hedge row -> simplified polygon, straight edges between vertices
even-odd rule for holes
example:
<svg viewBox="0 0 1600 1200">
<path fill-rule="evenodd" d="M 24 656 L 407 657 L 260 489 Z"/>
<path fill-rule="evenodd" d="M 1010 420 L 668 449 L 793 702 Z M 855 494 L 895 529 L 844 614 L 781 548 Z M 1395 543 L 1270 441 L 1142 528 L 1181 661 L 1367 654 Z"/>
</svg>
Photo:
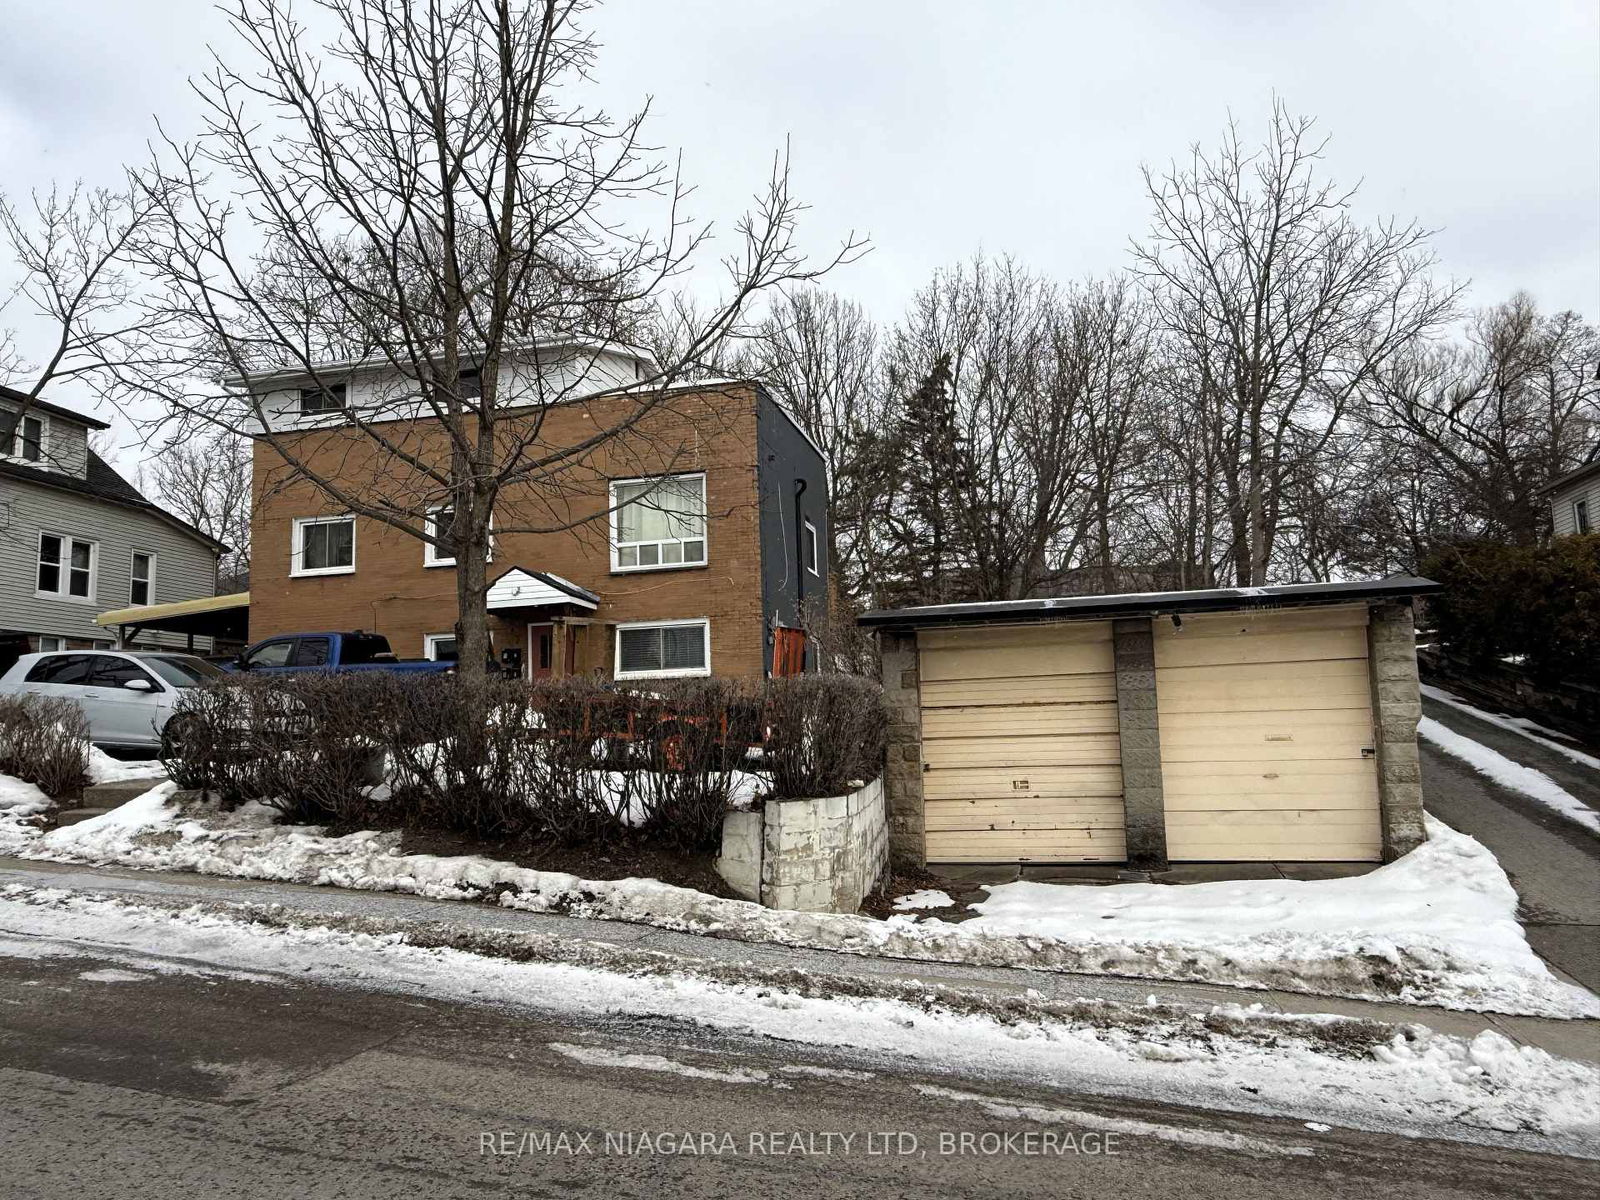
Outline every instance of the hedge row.
<svg viewBox="0 0 1600 1200">
<path fill-rule="evenodd" d="M 1488 542 L 1463 543 L 1437 552 L 1421 565 L 1423 574 L 1444 584 L 1446 590 L 1428 601 L 1428 611 L 1441 639 L 1467 661 L 1490 662 L 1515 656 L 1534 677 L 1546 682 L 1590 679 L 1600 652 L 1600 535 L 1558 537 L 1547 545 L 1520 547 Z"/>
<path fill-rule="evenodd" d="M 634 836 L 687 851 L 713 847 L 733 795 L 755 783 L 778 796 L 836 795 L 881 773 L 888 716 L 877 684 L 846 676 L 804 676 L 755 684 L 723 679 L 668 681 L 630 692 L 585 679 L 471 684 L 455 676 L 414 677 L 373 672 L 289 678 L 240 677 L 188 692 L 168 728 L 167 767 L 181 786 L 215 790 L 229 800 L 260 799 L 297 822 L 447 829 L 490 838 L 543 837 L 565 844 L 603 844 Z"/>
<path fill-rule="evenodd" d="M 88 725 L 82 709 L 74 702 L 52 697 L 21 695 L 0 697 L 0 774 L 30 782 L 53 799 L 78 794 L 87 782 Z"/>
</svg>

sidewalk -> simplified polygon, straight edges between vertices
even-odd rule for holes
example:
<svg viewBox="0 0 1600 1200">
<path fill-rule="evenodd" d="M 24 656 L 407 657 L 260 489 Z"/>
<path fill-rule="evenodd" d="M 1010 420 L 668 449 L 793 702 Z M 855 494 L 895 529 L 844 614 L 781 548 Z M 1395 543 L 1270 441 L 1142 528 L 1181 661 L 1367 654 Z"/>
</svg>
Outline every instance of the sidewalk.
<svg viewBox="0 0 1600 1200">
<path fill-rule="evenodd" d="M 1053 1001 L 1100 1000 L 1129 1005 L 1142 1005 L 1148 998 L 1203 1014 L 1217 1004 L 1260 1005 L 1265 1011 L 1292 1014 L 1332 1014 L 1397 1025 L 1424 1024 L 1438 1032 L 1470 1038 L 1487 1029 L 1558 1056 L 1600 1063 L 1600 1021 L 1570 1021 L 1453 1011 L 1438 1008 L 1294 994 L 1280 991 L 1183 984 L 1101 975 L 1077 975 L 866 956 L 818 950 L 793 949 L 664 930 L 650 926 L 531 913 L 457 901 L 432 900 L 399 893 L 372 892 L 181 873 L 102 868 L 0 857 L 0 884 L 45 887 L 124 898 L 279 905 L 304 916 L 368 916 L 394 921 L 438 922 L 465 928 L 510 930 L 657 952 L 680 957 L 894 982 L 918 981 L 988 995 L 1020 995 L 1031 991 Z"/>
</svg>

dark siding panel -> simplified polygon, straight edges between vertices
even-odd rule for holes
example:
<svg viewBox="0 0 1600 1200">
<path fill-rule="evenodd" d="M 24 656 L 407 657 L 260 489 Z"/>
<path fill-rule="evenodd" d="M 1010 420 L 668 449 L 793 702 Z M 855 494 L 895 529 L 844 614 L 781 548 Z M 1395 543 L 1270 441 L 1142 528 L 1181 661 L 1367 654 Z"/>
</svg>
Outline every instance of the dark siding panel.
<svg viewBox="0 0 1600 1200">
<path fill-rule="evenodd" d="M 764 657 L 767 669 L 771 670 L 773 650 L 771 632 L 774 625 L 799 625 L 801 597 L 828 597 L 828 497 L 825 465 L 819 453 L 765 391 L 760 392 L 757 409 L 758 475 L 760 498 L 761 584 L 763 619 L 767 635 Z M 807 519 L 816 526 L 818 539 L 818 575 L 805 572 L 799 531 Z M 804 481 L 804 491 L 797 496 L 797 481 Z"/>
</svg>

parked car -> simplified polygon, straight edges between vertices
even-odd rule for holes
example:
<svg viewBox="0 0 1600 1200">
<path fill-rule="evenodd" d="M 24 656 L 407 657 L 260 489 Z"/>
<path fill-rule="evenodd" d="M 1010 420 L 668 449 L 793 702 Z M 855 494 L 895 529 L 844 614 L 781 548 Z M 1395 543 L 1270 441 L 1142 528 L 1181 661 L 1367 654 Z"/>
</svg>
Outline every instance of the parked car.
<svg viewBox="0 0 1600 1200">
<path fill-rule="evenodd" d="M 61 651 L 25 654 L 0 677 L 0 695 L 32 694 L 77 701 L 88 719 L 91 741 L 100 746 L 124 749 L 157 750 L 162 746 L 162 734 L 182 691 L 223 676 L 222 670 L 196 656 L 175 652 L 113 651 Z"/>
<path fill-rule="evenodd" d="M 449 672 L 455 669 L 455 661 L 420 659 L 401 660 L 395 656 L 385 636 L 359 631 L 347 632 L 317 632 L 282 635 L 261 641 L 249 647 L 224 669 L 273 675 L 318 672 L 370 671 L 375 670 L 421 674 Z"/>
</svg>

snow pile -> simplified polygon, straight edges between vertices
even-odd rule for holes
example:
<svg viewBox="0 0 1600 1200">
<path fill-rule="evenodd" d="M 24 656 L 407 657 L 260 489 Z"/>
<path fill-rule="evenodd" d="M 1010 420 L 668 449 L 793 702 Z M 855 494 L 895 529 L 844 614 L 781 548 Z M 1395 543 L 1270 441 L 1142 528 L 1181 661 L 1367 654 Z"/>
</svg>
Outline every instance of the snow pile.
<svg viewBox="0 0 1600 1200">
<path fill-rule="evenodd" d="M 1419 736 L 1450 755 L 1460 759 L 1497 784 L 1531 799 L 1595 833 L 1600 833 L 1600 811 L 1585 804 L 1541 771 L 1518 763 L 1495 750 L 1451 730 L 1432 718 L 1422 717 L 1417 728 Z"/>
<path fill-rule="evenodd" d="M 175 785 L 167 782 L 105 815 L 34 838 L 24 856 L 408 893 L 434 898 L 490 900 L 508 908 L 632 922 L 732 939 L 902 958 L 1198 982 L 1557 1017 L 1600 1016 L 1600 998 L 1556 979 L 1527 945 L 1515 918 L 1516 895 L 1491 854 L 1475 841 L 1431 820 L 1431 841 L 1404 858 L 1361 878 L 1305 882 L 1255 881 L 1185 886 L 1011 884 L 993 890 L 980 918 L 960 924 L 902 914 L 883 922 L 858 916 L 780 911 L 645 879 L 598 881 L 471 856 L 402 855 L 395 832 L 360 832 L 332 838 L 316 827 L 277 826 L 266 807 L 252 804 L 226 815 L 203 803 L 181 808 L 173 801 Z"/>
<path fill-rule="evenodd" d="M 1424 684 L 1420 688 L 1421 694 L 1487 723 L 1515 732 L 1544 747 L 1592 769 L 1600 771 L 1600 759 L 1577 748 L 1566 735 L 1527 718 L 1503 715 L 1475 707 L 1453 693 L 1435 686 Z"/>
<path fill-rule="evenodd" d="M 0 775 L 0 853 L 14 853 L 37 838 L 39 831 L 32 819 L 48 810 L 51 800 L 34 785 L 5 775 Z"/>
<path fill-rule="evenodd" d="M 943 890 L 921 889 L 894 899 L 893 908 L 898 911 L 935 909 L 951 907 L 956 902 Z"/>
<path fill-rule="evenodd" d="M 1469 1042 L 1410 1025 L 1387 1034 L 1333 1017 L 1316 1019 L 1376 1034 L 1366 1038 L 1314 1039 L 1287 1029 L 1281 1016 L 1221 1005 L 1189 1035 L 1164 1034 L 1155 1042 L 1139 1008 L 1110 1007 L 1095 1020 L 1052 1017 L 1024 1020 L 876 996 L 807 995 L 766 984 L 709 981 L 689 974 L 628 973 L 569 963 L 519 962 L 451 949 L 409 945 L 401 935 L 375 936 L 314 926 L 273 927 L 200 908 L 174 911 L 54 891 L 0 887 L 0 945 L 16 956 L 85 956 L 148 971 L 171 959 L 220 971 L 262 972 L 452 1001 L 562 1014 L 582 1021 L 616 1016 L 673 1021 L 841 1051 L 856 1065 L 917 1066 L 972 1078 L 1011 1080 L 1038 1089 L 1153 1097 L 1164 1102 L 1272 1114 L 1360 1128 L 1470 1139 L 1551 1152 L 1600 1154 L 1600 1070 L 1485 1033 Z M 562 1043 L 556 1051 L 607 1068 L 676 1073 L 744 1086 L 783 1086 L 772 1071 L 741 1069 L 721 1057 L 714 1070 L 648 1053 L 636 1054 Z M 1037 1107 L 1039 1099 L 1012 1101 L 951 1091 L 939 1099 Z M 1295 1142 L 1273 1143 L 1279 1153 L 1295 1153 Z"/>
<path fill-rule="evenodd" d="M 167 771 L 159 760 L 125 762 L 114 758 L 98 747 L 90 744 L 87 753 L 87 770 L 91 784 L 102 784 L 149 780 L 153 782 L 167 778 Z"/>
</svg>

